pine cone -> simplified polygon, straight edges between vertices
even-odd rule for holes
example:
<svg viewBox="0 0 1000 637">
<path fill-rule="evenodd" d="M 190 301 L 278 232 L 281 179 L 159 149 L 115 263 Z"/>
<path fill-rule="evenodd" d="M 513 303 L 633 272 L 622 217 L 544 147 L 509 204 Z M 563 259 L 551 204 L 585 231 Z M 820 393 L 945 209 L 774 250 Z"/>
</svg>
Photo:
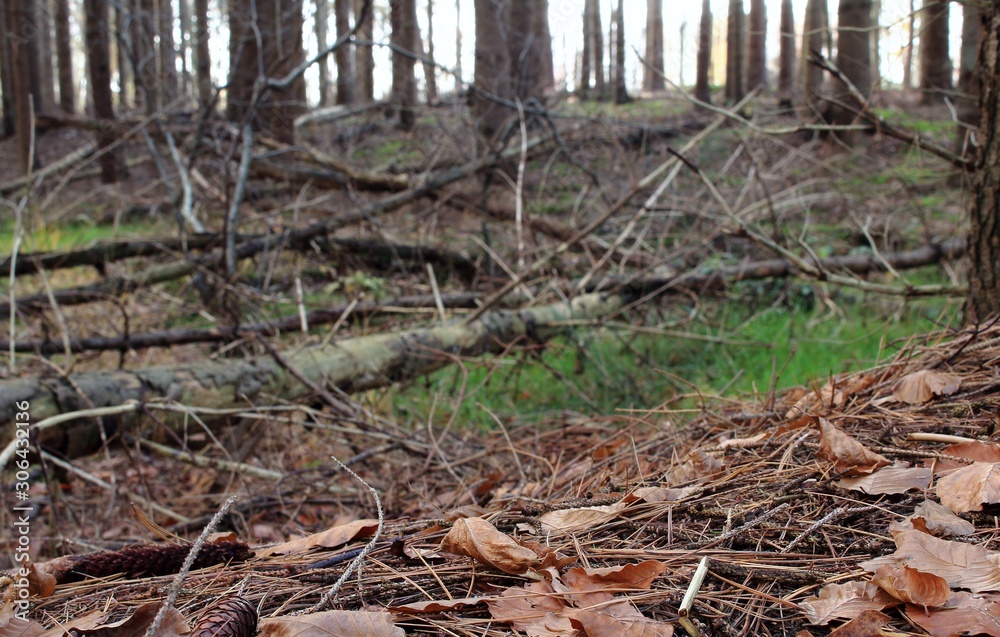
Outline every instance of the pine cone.
<svg viewBox="0 0 1000 637">
<path fill-rule="evenodd" d="M 254 605 L 244 598 L 237 595 L 231 595 L 222 598 L 204 610 L 188 637 L 253 637 L 257 631 L 257 611 Z"/>
<path fill-rule="evenodd" d="M 87 577 L 99 578 L 121 573 L 131 579 L 173 574 L 178 572 L 190 549 L 190 545 L 153 544 L 131 546 L 115 551 L 104 551 L 86 555 L 61 557 L 53 573 L 59 583 L 78 581 Z M 244 561 L 253 554 L 246 543 L 232 541 L 216 541 L 203 544 L 193 565 L 194 570 L 222 563 Z"/>
</svg>

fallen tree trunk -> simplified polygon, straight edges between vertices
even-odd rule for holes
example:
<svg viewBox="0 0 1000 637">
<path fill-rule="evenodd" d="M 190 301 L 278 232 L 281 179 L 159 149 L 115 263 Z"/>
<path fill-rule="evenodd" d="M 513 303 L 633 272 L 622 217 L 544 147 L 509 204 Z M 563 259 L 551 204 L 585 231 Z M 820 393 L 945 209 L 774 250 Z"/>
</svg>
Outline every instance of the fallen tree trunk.
<svg viewBox="0 0 1000 637">
<path fill-rule="evenodd" d="M 688 292 L 705 293 L 739 281 L 789 277 L 803 274 L 790 262 L 783 259 L 769 259 L 697 272 L 689 272 L 667 277 L 648 276 L 644 277 L 607 276 L 593 278 L 582 288 L 584 292 L 620 290 L 626 287 L 628 296 Z M 229 328 L 175 329 L 135 335 L 73 339 L 67 343 L 71 352 L 110 350 L 123 351 L 197 343 L 233 341 L 251 334 L 275 335 L 300 330 L 301 318 L 297 313 L 271 321 L 252 323 Z M 908 251 L 883 255 L 881 260 L 874 255 L 852 255 L 833 257 L 817 261 L 817 266 L 825 272 L 848 272 L 860 275 L 875 271 L 886 271 L 886 263 L 898 271 L 962 257 L 965 251 L 966 239 L 955 239 L 941 244 L 934 244 Z M 397 308 L 426 308 L 432 311 L 436 309 L 436 298 L 431 295 L 415 295 L 388 300 L 382 303 L 367 302 L 308 311 L 305 315 L 307 324 L 311 327 L 337 322 L 347 311 L 353 317 L 360 319 Z M 61 340 L 43 340 L 15 342 L 14 351 L 47 355 L 65 352 L 66 344 Z M 469 292 L 442 295 L 440 299 L 442 306 L 449 309 L 472 309 L 487 296 L 484 292 Z M 571 295 L 579 286 L 570 281 L 562 288 Z M 0 341 L 0 351 L 10 350 L 10 342 Z M 510 305 L 522 300 L 518 296 L 505 300 Z"/>
<path fill-rule="evenodd" d="M 59 414 L 91 408 L 119 405 L 129 401 L 173 400 L 188 406 L 234 407 L 273 402 L 275 396 L 287 401 L 303 400 L 313 390 L 297 378 L 297 373 L 313 382 L 334 386 L 350 392 L 380 387 L 429 373 L 463 357 L 502 352 L 519 340 L 545 341 L 565 329 L 565 322 L 598 319 L 621 308 L 625 298 L 619 293 L 586 294 L 569 301 L 524 310 L 489 312 L 476 321 L 388 334 L 371 335 L 284 353 L 288 368 L 269 355 L 242 360 L 209 361 L 183 365 L 142 369 L 75 373 L 66 378 L 44 378 L 32 377 L 0 381 L 0 442 L 4 446 L 14 438 L 15 412 L 28 411 L 33 422 Z M 81 418 L 39 432 L 38 444 L 71 457 L 88 454 L 101 446 L 101 434 L 93 418 Z M 119 424 L 105 422 L 111 436 Z M 17 407 L 26 403 L 30 406 L 27 410 Z"/>
</svg>

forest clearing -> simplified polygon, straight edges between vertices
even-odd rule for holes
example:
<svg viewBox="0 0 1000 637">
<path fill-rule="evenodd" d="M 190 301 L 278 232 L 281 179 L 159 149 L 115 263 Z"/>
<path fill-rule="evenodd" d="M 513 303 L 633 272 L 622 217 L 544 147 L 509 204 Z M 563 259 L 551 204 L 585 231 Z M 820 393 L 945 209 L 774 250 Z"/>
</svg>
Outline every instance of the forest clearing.
<svg viewBox="0 0 1000 637">
<path fill-rule="evenodd" d="M 567 6 L 543 1 L 263 0 L 209 4 L 206 0 L 12 0 L 0 7 L 0 261 L 0 526 L 0 637 L 393 636 L 934 635 L 1000 635 L 1000 272 L 999 3 L 925 1 L 907 11 L 872 1 L 744 2 L 700 3 L 694 86 L 670 80 L 671 3 L 569 2 L 580 49 L 564 35 Z M 879 65 L 897 32 L 904 32 L 905 80 Z M 948 51 L 949 6 L 961 27 L 960 50 Z M 643 41 L 631 42 L 627 20 L 645 16 Z M 457 68 L 443 63 L 442 41 L 452 45 Z"/>
</svg>

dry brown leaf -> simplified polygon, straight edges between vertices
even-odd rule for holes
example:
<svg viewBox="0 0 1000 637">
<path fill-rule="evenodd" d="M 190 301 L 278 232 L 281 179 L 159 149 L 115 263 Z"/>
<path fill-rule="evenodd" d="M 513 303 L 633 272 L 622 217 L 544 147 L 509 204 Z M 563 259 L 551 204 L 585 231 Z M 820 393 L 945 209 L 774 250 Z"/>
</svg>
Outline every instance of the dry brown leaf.
<svg viewBox="0 0 1000 637">
<path fill-rule="evenodd" d="M 260 637 L 406 637 L 403 629 L 394 625 L 390 614 L 386 612 L 335 610 L 305 615 L 264 619 L 259 622 Z"/>
<path fill-rule="evenodd" d="M 896 599 L 908 603 L 924 606 L 941 606 L 948 602 L 950 594 L 950 588 L 944 579 L 936 575 L 920 571 L 904 565 L 895 566 L 886 564 L 877 568 L 873 577 L 873 581 Z"/>
<path fill-rule="evenodd" d="M 432 600 L 392 606 L 386 609 L 391 613 L 409 613 L 413 614 L 432 613 L 460 610 L 481 604 L 487 602 L 488 598 L 484 597 L 471 597 L 446 600 Z"/>
<path fill-rule="evenodd" d="M 287 555 L 305 552 L 315 548 L 327 549 L 339 547 L 353 540 L 373 536 L 378 526 L 378 520 L 362 519 L 335 526 L 321 532 L 292 540 L 275 546 L 257 551 L 257 557 L 265 557 L 275 555 Z"/>
<path fill-rule="evenodd" d="M 522 574 L 530 570 L 541 566 L 541 561 L 534 551 L 517 543 L 514 539 L 499 531 L 490 523 L 480 518 L 457 519 L 452 528 L 441 541 L 441 550 L 455 554 L 467 556 L 511 574 Z"/>
<path fill-rule="evenodd" d="M 966 543 L 941 539 L 919 531 L 891 530 L 897 549 L 892 555 L 869 560 L 858 565 L 874 573 L 882 564 L 901 564 L 942 577 L 953 588 L 964 588 L 974 592 L 993 591 L 1000 590 L 1000 569 L 990 559 L 991 554 L 982 547 Z"/>
<path fill-rule="evenodd" d="M 516 629 L 525 633 L 530 637 L 576 637 L 580 633 L 572 624 L 569 618 L 562 614 L 566 607 L 560 595 L 556 593 L 551 583 L 547 581 L 529 583 L 522 587 L 512 587 L 505 590 L 499 597 L 489 598 L 486 602 L 494 619 L 501 622 L 509 623 Z"/>
<path fill-rule="evenodd" d="M 881 467 L 891 464 L 889 460 L 879 454 L 870 451 L 861 443 L 847 434 L 824 418 L 818 418 L 821 436 L 819 455 L 834 463 L 834 470 L 837 475 L 853 476 L 870 473 Z"/>
<path fill-rule="evenodd" d="M 105 611 L 97 611 L 44 632 L 41 637 L 62 637 L 68 633 L 85 633 L 89 637 L 143 637 L 162 606 L 162 602 L 151 602 L 139 606 L 132 615 L 122 621 L 103 623 L 107 618 Z M 179 637 L 191 632 L 182 614 L 171 606 L 158 630 L 154 633 L 154 637 Z"/>
<path fill-rule="evenodd" d="M 891 618 L 880 611 L 874 610 L 865 610 L 856 617 L 830 633 L 830 637 L 880 637 L 893 634 L 883 630 L 889 625 Z"/>
<path fill-rule="evenodd" d="M 912 605 L 906 607 L 905 614 L 908 621 L 928 632 L 933 637 L 959 637 L 963 635 L 988 635 L 992 637 L 1000 637 L 1000 602 L 997 595 L 976 595 L 959 590 L 951 595 L 946 609 L 941 609 L 928 613 L 923 607 Z"/>
<path fill-rule="evenodd" d="M 955 536 L 963 536 L 972 534 L 975 530 L 974 524 L 957 516 L 951 509 L 931 500 L 926 500 L 915 507 L 914 514 L 910 519 L 918 529 L 940 537 Z"/>
<path fill-rule="evenodd" d="M 15 601 L 10 601 L 0 607 L 0 636 L 7 637 L 37 637 L 46 632 L 44 627 L 40 623 L 33 619 L 26 619 L 20 615 L 24 609 L 19 606 Z"/>
<path fill-rule="evenodd" d="M 604 568 L 577 568 L 571 569 L 561 578 L 571 590 L 605 590 L 612 592 L 634 590 L 648 590 L 656 578 L 668 567 L 664 563 L 653 560 L 647 560 L 640 563 Z"/>
<path fill-rule="evenodd" d="M 559 534 L 581 532 L 601 525 L 617 517 L 621 510 L 625 508 L 624 504 L 620 502 L 612 505 L 575 508 L 550 511 L 539 517 L 539 522 L 545 532 L 552 534 Z"/>
<path fill-rule="evenodd" d="M 884 467 L 868 475 L 844 478 L 837 483 L 841 487 L 873 495 L 894 494 L 900 494 L 912 489 L 925 489 L 929 487 L 932 480 L 932 472 L 929 468 L 919 467 L 909 467 L 905 463 L 897 463 Z"/>
<path fill-rule="evenodd" d="M 958 390 L 963 379 L 958 375 L 932 370 L 922 370 L 908 374 L 898 380 L 893 388 L 893 396 L 899 401 L 911 404 L 919 404 L 927 402 L 934 396 L 951 395 Z"/>
<path fill-rule="evenodd" d="M 583 609 L 570 609 L 569 614 L 574 624 L 579 623 L 587 637 L 672 637 L 673 633 L 672 625 L 650 619 L 644 616 L 630 604 L 615 604 L 610 607 L 606 607 L 599 610 Z M 632 610 L 631 614 L 622 609 L 626 607 Z"/>
<path fill-rule="evenodd" d="M 724 467 L 722 460 L 696 449 L 688 455 L 685 461 L 671 471 L 666 478 L 667 483 L 675 485 L 696 482 L 705 482 L 720 474 Z"/>
<path fill-rule="evenodd" d="M 567 556 L 560 553 L 551 548 L 531 540 L 517 540 L 519 544 L 533 551 L 541 561 L 539 569 L 546 569 L 552 567 L 560 569 L 577 561 L 576 557 Z"/>
<path fill-rule="evenodd" d="M 644 487 L 638 488 L 623 497 L 621 502 L 628 505 L 638 502 L 654 503 L 661 502 L 675 502 L 700 492 L 702 488 L 692 486 L 688 487 L 673 488 L 669 487 Z"/>
<path fill-rule="evenodd" d="M 830 621 L 836 619 L 853 619 L 866 610 L 882 610 L 900 603 L 872 582 L 854 581 L 841 584 L 829 584 L 821 588 L 817 596 L 807 598 L 799 604 L 811 624 L 818 625 L 825 625 Z"/>
<path fill-rule="evenodd" d="M 939 479 L 937 485 L 937 494 L 942 504 L 956 513 L 963 513 L 973 511 L 981 511 L 984 503 L 991 504 L 1000 502 L 1000 463 L 973 462 L 973 464 L 959 469 Z"/>
</svg>

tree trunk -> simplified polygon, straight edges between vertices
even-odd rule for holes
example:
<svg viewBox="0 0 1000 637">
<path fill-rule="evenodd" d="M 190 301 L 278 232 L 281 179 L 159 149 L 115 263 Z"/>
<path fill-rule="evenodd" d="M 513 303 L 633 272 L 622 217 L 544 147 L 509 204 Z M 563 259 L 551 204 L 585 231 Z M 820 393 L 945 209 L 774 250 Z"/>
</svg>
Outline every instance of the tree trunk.
<svg viewBox="0 0 1000 637">
<path fill-rule="evenodd" d="M 783 108 L 790 108 L 794 102 L 795 52 L 795 29 L 792 0 L 782 0 L 780 22 L 779 70 L 778 79 L 778 89 L 779 105 Z"/>
<path fill-rule="evenodd" d="M 913 86 L 912 74 L 913 64 L 913 53 L 915 37 L 916 12 L 915 5 L 915 0 L 909 0 L 908 27 L 907 32 L 908 42 L 905 50 L 903 84 L 903 89 L 911 89 Z"/>
<path fill-rule="evenodd" d="M 134 71 L 134 79 L 136 86 L 136 105 L 141 106 L 148 115 L 156 112 L 159 102 L 159 75 L 156 67 L 155 34 L 156 30 L 154 5 L 153 0 L 135 0 L 135 11 L 132 16 L 133 21 L 132 36 L 132 50 L 135 62 Z"/>
<path fill-rule="evenodd" d="M 69 0 L 55 0 L 54 20 L 55 24 L 55 40 L 58 63 L 59 102 L 62 111 L 71 114 L 75 112 L 73 71 L 70 32 L 70 21 Z"/>
<path fill-rule="evenodd" d="M 625 49 L 623 0 L 618 0 L 618 4 L 614 18 L 615 29 L 614 74 L 614 104 L 623 104 L 632 101 L 627 91 L 625 79 Z"/>
<path fill-rule="evenodd" d="M 171 0 L 158 0 L 157 6 L 158 16 L 159 55 L 160 59 L 160 91 L 162 95 L 162 105 L 165 107 L 177 98 L 177 85 L 176 54 L 173 35 L 174 13 Z"/>
<path fill-rule="evenodd" d="M 421 65 L 425 84 L 426 100 L 428 104 L 433 104 L 437 102 L 438 97 L 436 81 L 436 70 L 432 58 L 425 49 L 423 37 L 419 29 L 419 24 L 415 23 L 415 27 L 416 31 L 414 41 L 416 47 L 416 51 L 421 59 Z M 429 30 L 428 35 L 428 43 L 430 46 L 431 40 L 431 34 Z M 427 5 L 431 6 L 432 0 Z"/>
<path fill-rule="evenodd" d="M 729 103 L 734 104 L 742 100 L 745 94 L 743 73 L 744 67 L 744 38 L 745 34 L 743 0 L 730 0 L 727 25 L 727 58 L 725 91 L 726 99 Z"/>
<path fill-rule="evenodd" d="M 358 89 L 358 98 L 363 102 L 374 102 L 374 58 L 371 46 L 357 46 L 355 50 L 355 65 Z M 374 10 L 369 10 L 357 32 L 358 38 L 370 42 L 374 39 Z M 354 14 L 356 23 L 360 18 L 360 12 L 365 0 L 356 0 L 354 7 Z"/>
<path fill-rule="evenodd" d="M 510 4 L 504 0 L 475 0 L 475 73 L 471 98 L 471 111 L 481 136 L 491 147 L 502 132 L 504 124 L 513 111 L 490 97 L 509 99 L 513 97 L 513 71 L 506 39 L 509 22 Z"/>
<path fill-rule="evenodd" d="M 256 0 L 256 26 L 250 23 L 252 16 L 242 0 L 230 0 L 231 47 L 230 58 L 236 62 L 231 66 L 227 115 L 230 120 L 239 121 L 252 114 L 251 123 L 253 127 L 278 140 L 287 143 L 294 143 L 294 119 L 306 110 L 304 79 L 300 76 L 286 89 L 269 91 L 258 103 L 255 114 L 247 113 L 258 77 L 282 78 L 304 61 L 302 0 Z"/>
<path fill-rule="evenodd" d="M 426 87 L 427 97 L 428 103 L 436 103 L 438 99 L 438 92 L 436 78 L 437 70 L 435 64 L 434 35 L 434 13 L 433 9 L 434 5 L 434 0 L 427 0 L 427 43 L 423 65 Z"/>
<path fill-rule="evenodd" d="M 812 111 L 819 110 L 819 97 L 823 86 L 824 74 L 823 70 L 809 62 L 813 50 L 825 55 L 829 55 L 829 48 L 824 54 L 824 47 L 827 41 L 827 35 L 828 21 L 826 0 L 809 0 L 807 5 L 803 29 L 801 60 L 802 87 L 800 96 L 803 106 Z"/>
<path fill-rule="evenodd" d="M 969 294 L 966 307 L 966 321 L 981 322 L 1000 311 L 1000 190 L 1000 91 L 1000 3 L 993 2 L 983 8 L 985 29 L 978 57 L 979 66 L 981 119 L 979 145 L 970 211 L 970 232 L 968 244 L 970 257 L 969 278 Z"/>
<path fill-rule="evenodd" d="M 838 11 L 838 33 L 836 65 L 850 82 L 866 97 L 870 95 L 872 83 L 870 64 L 871 60 L 869 48 L 870 36 L 872 0 L 840 0 Z M 832 110 L 832 123 L 837 124 L 850 124 L 856 119 L 855 109 L 835 105 Z M 836 101 L 845 104 L 855 104 L 846 86 L 837 81 L 834 96 Z M 854 145 L 857 135 L 855 131 L 837 133 L 849 145 Z"/>
<path fill-rule="evenodd" d="M 552 39 L 549 21 L 549 0 L 537 0 L 535 5 L 536 14 L 533 24 L 535 28 L 535 40 L 538 44 L 539 50 L 538 55 L 539 67 L 538 74 L 542 91 L 554 88 L 554 71 L 552 45 Z"/>
<path fill-rule="evenodd" d="M 317 42 L 317 50 L 324 50 L 329 44 L 327 36 L 329 13 L 329 0 L 315 0 L 315 13 L 314 17 L 315 35 Z M 331 88 L 328 56 L 323 56 L 318 62 L 319 106 L 326 106 L 332 102 Z M 338 89 L 340 82 L 340 74 L 339 57 L 337 57 L 338 75 Z M 343 0 L 337 3 L 342 4 Z"/>
<path fill-rule="evenodd" d="M 31 166 L 31 144 L 33 132 L 32 109 L 32 101 L 38 104 L 37 93 L 33 92 L 37 86 L 32 77 L 34 62 L 31 58 L 35 51 L 30 37 L 18 38 L 5 38 L 10 44 L 13 74 L 13 92 L 14 112 L 19 164 L 22 172 L 26 174 Z M 28 34 L 37 33 L 34 22 L 35 13 L 32 9 L 30 0 L 9 0 L 9 21 L 10 33 L 21 33 Z"/>
<path fill-rule="evenodd" d="M 882 0 L 873 0 L 872 5 L 872 11 L 870 19 L 871 28 L 870 33 L 870 51 L 871 57 L 870 66 L 872 73 L 872 77 L 875 82 L 875 86 L 880 85 L 881 75 L 881 60 L 880 56 L 881 30 L 881 14 Z"/>
<path fill-rule="evenodd" d="M 651 92 L 665 90 L 665 85 L 663 77 L 664 69 L 664 48 L 662 0 L 647 0 L 646 38 L 645 45 L 645 64 L 643 68 L 643 90 Z"/>
<path fill-rule="evenodd" d="M 85 0 L 85 36 L 88 60 L 90 87 L 90 93 L 96 117 L 102 124 L 97 131 L 98 145 L 103 153 L 100 158 L 102 182 L 111 183 L 119 181 L 119 153 L 109 148 L 116 141 L 115 128 L 111 123 L 115 118 L 111 86 L 110 57 L 108 39 L 108 0 Z"/>
<path fill-rule="evenodd" d="M 414 75 L 415 60 L 413 56 L 417 53 L 417 39 L 418 35 L 415 0 L 390 0 L 391 40 L 395 48 L 391 53 L 392 65 L 392 108 L 398 118 L 398 125 L 401 130 L 408 131 L 412 130 L 416 121 L 416 105 L 417 99 L 415 73 Z"/>
<path fill-rule="evenodd" d="M 599 0 L 585 0 L 584 11 L 584 52 L 585 58 L 581 65 L 581 86 L 585 87 L 585 97 L 595 96 L 599 99 L 606 99 L 606 92 L 603 68 L 604 61 L 603 40 L 603 32 L 601 22 Z"/>
<path fill-rule="evenodd" d="M 949 0 L 925 0 L 920 12 L 921 20 L 921 27 L 919 51 L 921 76 L 920 81 L 923 103 L 928 104 L 940 101 L 943 97 L 941 93 L 951 91 L 952 87 L 952 65 L 949 53 Z"/>
<path fill-rule="evenodd" d="M 586 99 L 590 96 L 592 87 L 591 82 L 592 73 L 591 69 L 592 47 L 592 40 L 590 11 L 592 6 L 591 0 L 585 0 L 583 16 L 583 47 L 580 62 L 579 76 L 576 91 L 579 97 Z"/>
<path fill-rule="evenodd" d="M 979 106 L 980 78 L 976 71 L 976 66 L 982 34 L 981 13 L 979 5 L 971 2 L 963 5 L 963 19 L 959 74 L 956 99 L 957 115 L 960 122 L 972 127 L 978 127 L 980 116 Z M 970 130 L 965 126 L 959 125 L 957 129 L 956 155 L 974 151 L 975 146 L 968 144 Z"/>
<path fill-rule="evenodd" d="M 198 91 L 198 98 L 203 109 L 213 101 L 213 86 L 211 74 L 210 31 L 208 21 L 208 0 L 194 0 L 195 24 L 195 37 L 196 79 Z"/>
<path fill-rule="evenodd" d="M 455 39 L 455 49 L 456 57 L 455 70 L 457 82 L 460 83 L 463 77 L 462 66 L 462 33 L 460 25 L 461 23 L 461 0 L 455 0 L 455 18 L 456 22 Z M 458 89 L 458 84 L 456 84 L 456 92 Z"/>
<path fill-rule="evenodd" d="M 712 18 L 710 0 L 703 0 L 701 17 L 699 25 L 696 76 L 696 82 L 694 92 L 695 97 L 699 100 L 706 103 L 710 102 L 710 94 L 709 73 L 711 66 L 712 40 Z"/>
<path fill-rule="evenodd" d="M 179 85 L 180 94 L 186 97 L 191 94 L 190 88 L 190 70 L 188 62 L 188 52 L 192 33 L 190 13 L 190 0 L 178 0 L 178 15 L 180 38 L 177 44 L 177 55 L 181 65 Z"/>
<path fill-rule="evenodd" d="M 118 100 L 119 108 L 123 111 L 135 103 L 136 89 L 135 83 L 131 80 L 132 74 L 132 66 L 129 60 L 133 31 L 126 26 L 126 18 L 130 13 L 133 7 L 131 2 L 126 1 L 114 3 L 115 33 L 113 40 L 118 84 Z"/>
<path fill-rule="evenodd" d="M 0 107 L 2 107 L 2 120 L 0 120 L 0 137 L 9 137 L 15 133 L 14 69 L 12 61 L 12 53 L 10 39 L 5 37 L 0 37 Z M 4 3 L 0 8 L 0 33 L 9 33 L 9 11 L 12 3 Z"/>
<path fill-rule="evenodd" d="M 766 44 L 767 26 L 766 8 L 764 0 L 752 0 L 749 18 L 749 25 L 747 37 L 747 77 L 746 88 L 750 90 L 767 85 L 767 71 Z"/>
<path fill-rule="evenodd" d="M 355 93 L 355 75 L 352 65 L 351 47 L 341 46 L 334 54 L 337 74 L 336 85 L 336 104 L 351 104 L 357 100 Z M 350 29 L 351 0 L 335 0 L 334 8 L 335 18 L 335 29 L 338 40 L 347 35 Z"/>
<path fill-rule="evenodd" d="M 508 47 L 513 79 L 513 95 L 523 103 L 541 96 L 544 82 L 542 75 L 543 57 L 551 56 L 551 52 L 544 52 L 542 39 L 540 36 L 541 28 L 536 22 L 539 18 L 539 7 L 543 4 L 542 0 L 532 0 L 512 8 L 509 14 L 508 37 Z"/>
<path fill-rule="evenodd" d="M 36 22 L 39 29 L 36 44 L 38 48 L 36 56 L 38 66 L 37 72 L 40 100 L 35 106 L 36 113 L 52 112 L 56 105 L 56 101 L 53 62 L 55 55 L 53 49 L 51 22 L 52 14 L 50 8 L 51 0 L 35 0 Z"/>
</svg>

